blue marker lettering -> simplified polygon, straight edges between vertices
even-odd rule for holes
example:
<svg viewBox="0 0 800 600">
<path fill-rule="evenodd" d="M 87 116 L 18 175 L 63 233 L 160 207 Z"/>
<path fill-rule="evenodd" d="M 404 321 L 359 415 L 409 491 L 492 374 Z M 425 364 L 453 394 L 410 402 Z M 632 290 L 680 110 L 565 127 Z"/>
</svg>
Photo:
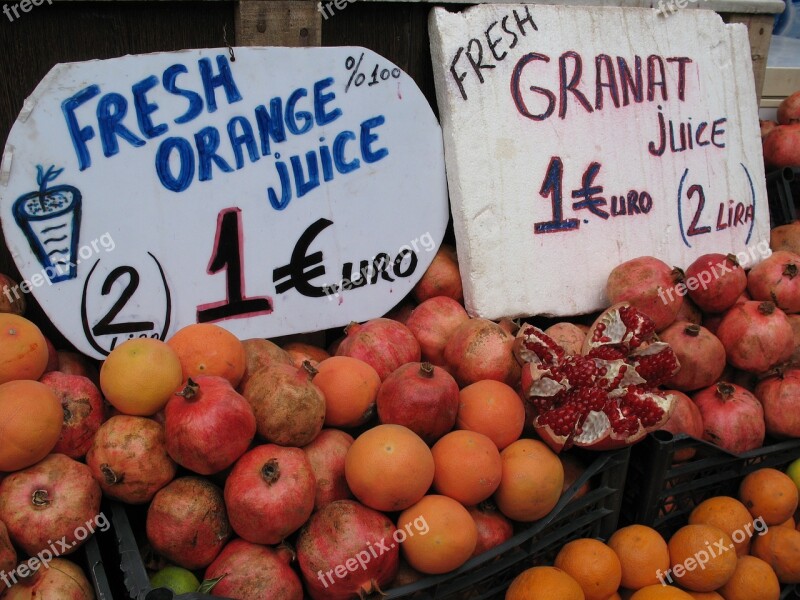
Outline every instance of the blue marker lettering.
<svg viewBox="0 0 800 600">
<path fill-rule="evenodd" d="M 199 181 L 204 181 L 211 180 L 213 176 L 211 163 L 212 161 L 224 172 L 232 172 L 233 170 L 227 162 L 215 152 L 219 148 L 220 138 L 218 130 L 212 126 L 208 126 L 196 133 L 194 137 L 198 153 L 198 160 L 199 166 L 198 177 Z"/>
<path fill-rule="evenodd" d="M 158 149 L 156 156 L 156 171 L 162 185 L 167 189 L 174 192 L 181 192 L 188 188 L 194 176 L 195 167 L 194 162 L 194 156 L 191 145 L 186 139 L 178 137 L 171 137 L 163 140 Z M 180 170 L 177 176 L 173 175 L 170 169 L 170 156 L 173 150 L 177 150 L 178 154 Z"/>
<path fill-rule="evenodd" d="M 357 136 L 351 131 L 345 130 L 337 135 L 334 141 L 333 150 L 334 163 L 339 173 L 344 174 L 355 170 L 360 167 L 360 162 L 356 157 L 349 163 L 345 161 L 345 145 L 348 140 L 355 140 Z"/>
<path fill-rule="evenodd" d="M 317 125 L 320 126 L 330 123 L 342 115 L 341 108 L 336 108 L 330 112 L 326 113 L 325 105 L 335 99 L 335 93 L 331 92 L 326 94 L 322 93 L 323 90 L 333 84 L 334 81 L 332 77 L 317 81 L 314 85 L 314 111 Z"/>
<path fill-rule="evenodd" d="M 286 140 L 286 136 L 282 114 L 282 101 L 278 96 L 270 101 L 270 112 L 268 113 L 266 107 L 262 105 L 257 106 L 255 110 L 255 114 L 261 142 L 261 151 L 262 155 L 266 156 L 270 155 L 270 137 L 275 144 Z"/>
<path fill-rule="evenodd" d="M 295 181 L 296 196 L 300 198 L 312 190 L 320 185 L 319 178 L 319 173 L 316 152 L 310 151 L 305 154 L 308 166 L 309 174 L 307 182 L 304 180 L 304 176 L 301 159 L 296 155 L 291 157 L 292 169 Z"/>
<path fill-rule="evenodd" d="M 383 148 L 373 151 L 370 147 L 372 143 L 378 140 L 378 135 L 371 133 L 371 129 L 384 124 L 385 120 L 384 115 L 380 115 L 366 120 L 361 124 L 360 145 L 362 157 L 366 163 L 374 163 L 388 155 L 389 153 L 388 149 Z"/>
<path fill-rule="evenodd" d="M 162 80 L 163 85 L 166 91 L 174 95 L 178 95 L 186 98 L 189 102 L 189 106 L 186 112 L 182 115 L 174 119 L 175 124 L 180 124 L 188 122 L 194 119 L 202 112 L 203 106 L 203 101 L 201 96 L 197 93 L 193 91 L 180 88 L 176 85 L 176 80 L 179 74 L 188 72 L 187 66 L 181 64 L 176 64 L 167 68 L 164 72 Z"/>
<path fill-rule="evenodd" d="M 127 112 L 127 101 L 123 96 L 117 93 L 109 93 L 102 97 L 97 108 L 97 115 L 100 137 L 105 157 L 113 156 L 119 152 L 117 137 L 122 138 L 134 147 L 144 146 L 145 142 L 134 134 L 121 123 Z"/>
<path fill-rule="evenodd" d="M 292 93 L 287 100 L 286 111 L 286 124 L 290 132 L 295 135 L 303 134 L 309 130 L 313 124 L 313 117 L 308 111 L 301 111 L 295 114 L 295 105 L 300 98 L 307 96 L 307 90 L 303 88 L 299 88 Z M 303 125 L 298 127 L 297 118 L 302 119 Z"/>
<path fill-rule="evenodd" d="M 132 90 L 139 129 L 144 136 L 148 138 L 153 138 L 163 134 L 168 130 L 167 125 L 163 123 L 154 126 L 150 115 L 159 109 L 158 104 L 147 102 L 146 93 L 158 84 L 158 78 L 152 74 L 151 76 L 133 85 Z"/>
<path fill-rule="evenodd" d="M 203 58 L 199 60 L 199 67 L 204 89 L 207 108 L 209 113 L 215 112 L 217 108 L 215 93 L 215 89 L 220 86 L 224 88 L 227 100 L 229 104 L 242 100 L 242 96 L 239 92 L 233 79 L 231 68 L 225 55 L 217 55 L 217 65 L 219 69 L 219 74 L 212 76 L 212 66 L 209 58 Z"/>
<path fill-rule="evenodd" d="M 82 171 L 91 166 L 91 158 L 85 142 L 95 137 L 95 132 L 91 126 L 80 128 L 75 113 L 76 109 L 101 93 L 99 86 L 95 84 L 87 87 L 62 102 L 62 111 L 65 117 L 70 135 L 78 160 L 79 166 L 79 170 Z"/>
<path fill-rule="evenodd" d="M 244 164 L 243 150 L 241 146 L 246 145 L 251 163 L 256 162 L 259 158 L 258 150 L 251 125 L 248 120 L 240 116 L 236 116 L 231 119 L 227 126 L 227 130 L 234 153 L 237 170 L 242 168 Z M 240 126 L 242 133 L 238 136 L 236 132 L 237 124 Z"/>
</svg>

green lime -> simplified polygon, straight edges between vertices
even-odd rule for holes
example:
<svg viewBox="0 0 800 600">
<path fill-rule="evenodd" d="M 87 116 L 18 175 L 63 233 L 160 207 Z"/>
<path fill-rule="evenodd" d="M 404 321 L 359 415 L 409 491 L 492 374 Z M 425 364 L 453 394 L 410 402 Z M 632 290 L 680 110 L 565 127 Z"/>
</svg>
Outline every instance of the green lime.
<svg viewBox="0 0 800 600">
<path fill-rule="evenodd" d="M 197 591 L 200 582 L 192 572 L 186 569 L 175 566 L 167 566 L 156 573 L 151 577 L 150 582 L 153 588 L 166 588 L 177 594 L 189 593 Z"/>
<path fill-rule="evenodd" d="M 793 480 L 799 491 L 800 491 L 800 458 L 791 463 L 785 473 Z"/>
</svg>

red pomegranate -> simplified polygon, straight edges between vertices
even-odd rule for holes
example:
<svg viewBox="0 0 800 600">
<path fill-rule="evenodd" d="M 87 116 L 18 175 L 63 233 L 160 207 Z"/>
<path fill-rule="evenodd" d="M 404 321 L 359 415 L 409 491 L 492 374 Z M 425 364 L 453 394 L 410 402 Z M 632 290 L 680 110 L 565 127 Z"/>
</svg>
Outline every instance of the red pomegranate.
<svg viewBox="0 0 800 600">
<path fill-rule="evenodd" d="M 763 153 L 766 165 L 770 168 L 796 167 L 800 165 L 800 124 L 789 124 L 776 126 L 763 140 Z"/>
<path fill-rule="evenodd" d="M 770 120 L 763 120 L 759 120 L 761 139 L 765 138 L 778 124 L 776 121 Z"/>
<path fill-rule="evenodd" d="M 661 331 L 674 321 L 683 302 L 683 296 L 677 292 L 676 286 L 683 280 L 683 273 L 654 257 L 645 256 L 628 260 L 614 268 L 609 275 L 606 285 L 606 294 L 612 304 L 627 302 L 652 319 L 657 331 Z"/>
<path fill-rule="evenodd" d="M 413 310 L 406 323 L 407 326 L 419 343 L 421 350 L 422 359 L 440 367 L 445 364 L 444 355 L 444 350 L 448 340 L 455 330 L 463 323 L 469 320 L 467 313 L 461 304 L 446 296 L 437 296 L 423 302 Z"/>
<path fill-rule="evenodd" d="M 376 402 L 378 415 L 381 423 L 402 425 L 412 430 L 430 445 L 446 433 L 452 430 L 455 425 L 459 406 L 459 387 L 455 380 L 443 369 L 427 363 L 410 362 L 400 367 L 384 380 L 379 389 Z"/>
<path fill-rule="evenodd" d="M 29 555 L 33 556 L 45 549 L 52 549 L 54 556 L 72 553 L 94 532 L 95 520 L 100 510 L 101 490 L 86 466 L 62 454 L 51 454 L 35 465 L 8 475 L 0 484 L 0 521 L 5 523 L 11 540 Z"/>
<path fill-rule="evenodd" d="M 773 253 L 767 258 L 751 269 L 748 275 L 748 291 L 753 300 L 772 301 L 782 310 L 787 313 L 795 313 L 800 312 L 800 256 L 792 252 L 780 250 Z"/>
<path fill-rule="evenodd" d="M 269 442 L 281 445 L 299 447 L 310 443 L 321 431 L 325 417 L 325 399 L 321 390 L 310 380 L 317 370 L 307 362 L 299 369 L 292 365 L 276 364 L 261 369 L 252 375 L 243 389 L 242 394 L 253 410 L 258 434 Z"/>
<path fill-rule="evenodd" d="M 665 385 L 680 391 L 692 391 L 706 387 L 718 381 L 726 365 L 726 355 L 724 347 L 717 337 L 700 325 L 676 321 L 659 334 L 660 340 L 670 345 L 676 355 L 681 366 L 679 371 L 668 380 Z"/>
<path fill-rule="evenodd" d="M 789 359 L 794 351 L 794 338 L 791 325 L 785 313 L 769 301 L 748 301 L 733 306 L 725 314 L 717 329 L 717 336 L 725 348 L 728 362 L 736 368 L 753 373 L 762 373 Z"/>
<path fill-rule="evenodd" d="M 762 446 L 765 436 L 765 425 L 763 408 L 755 396 L 743 387 L 722 381 L 696 393 L 691 397 L 701 412 L 704 427 L 703 438 L 732 453 L 742 453 Z"/>
<path fill-rule="evenodd" d="M 393 541 L 395 526 L 385 515 L 351 500 L 334 501 L 314 514 L 299 535 L 297 542 L 297 556 L 301 574 L 309 594 L 313 600 L 348 600 L 381 592 L 381 587 L 391 582 L 397 573 L 399 560 L 399 545 Z"/>
<path fill-rule="evenodd" d="M 800 254 L 800 219 L 787 224 L 776 227 L 770 231 L 770 248 L 774 251 L 786 250 L 796 254 Z"/>
<path fill-rule="evenodd" d="M 458 302 L 463 301 L 463 288 L 455 249 L 451 246 L 442 244 L 430 265 L 411 292 L 418 303 L 437 296 L 447 296 Z"/>
<path fill-rule="evenodd" d="M 300 579 L 290 565 L 294 558 L 293 552 L 285 546 L 274 548 L 254 544 L 241 539 L 235 539 L 228 543 L 216 559 L 205 571 L 205 580 L 219 580 L 213 588 L 213 595 L 238 600 L 251 600 L 259 598 L 268 598 L 272 600 L 303 600 L 303 591 Z"/>
<path fill-rule="evenodd" d="M 316 482 L 316 492 L 314 504 L 314 509 L 318 510 L 333 501 L 352 498 L 345 476 L 345 458 L 348 450 L 354 440 L 352 436 L 342 431 L 335 429 L 323 429 L 317 437 L 309 444 L 303 447 L 312 469 Z"/>
<path fill-rule="evenodd" d="M 501 545 L 513 536 L 513 526 L 510 520 L 497 510 L 493 504 L 487 502 L 475 507 L 472 507 L 468 509 L 475 522 L 478 533 L 478 540 L 472 556 L 477 556 L 492 548 Z"/>
<path fill-rule="evenodd" d="M 245 371 L 237 387 L 239 391 L 243 390 L 251 376 L 259 370 L 263 368 L 277 364 L 294 365 L 293 357 L 285 350 L 269 340 L 258 338 L 242 339 L 242 344 L 245 350 Z"/>
<path fill-rule="evenodd" d="M 567 357 L 561 347 L 537 328 L 530 325 L 522 327 L 517 337 L 516 354 L 520 362 L 527 363 L 522 372 L 522 387 L 524 396 L 533 406 L 535 415 L 534 426 L 538 435 L 556 452 L 574 445 L 599 450 L 626 446 L 640 440 L 649 431 L 656 429 L 669 418 L 674 401 L 656 389 L 677 371 L 679 364 L 669 345 L 662 342 L 651 342 L 655 333 L 653 320 L 627 303 L 611 306 L 599 316 L 588 334 L 583 348 L 585 355 Z"/>
<path fill-rule="evenodd" d="M 581 460 L 571 453 L 563 453 L 559 455 L 564 471 L 564 481 L 562 489 L 562 494 L 566 493 L 569 488 L 584 474 L 586 467 Z M 570 501 L 575 501 L 586 495 L 590 491 L 591 487 L 590 482 L 586 481 L 573 495 Z"/>
<path fill-rule="evenodd" d="M 779 372 L 759 381 L 755 388 L 755 395 L 763 406 L 766 429 L 766 433 L 777 438 L 800 438 L 800 369 L 792 368 L 785 371 Z"/>
<path fill-rule="evenodd" d="M 405 363 L 419 361 L 421 357 L 420 345 L 408 327 L 394 320 L 383 318 L 377 318 L 362 324 L 352 323 L 346 328 L 346 338 L 341 342 L 336 350 L 336 355 L 357 358 L 369 364 L 375 369 L 382 380 L 386 378 L 389 374 Z"/>
<path fill-rule="evenodd" d="M 408 319 L 416 306 L 412 301 L 403 301 L 392 309 L 384 316 L 385 318 L 397 321 L 407 326 Z"/>
<path fill-rule="evenodd" d="M 703 323 L 703 316 L 700 310 L 694 302 L 689 298 L 684 297 L 684 300 L 680 309 L 676 317 L 676 321 L 687 321 L 698 325 Z"/>
<path fill-rule="evenodd" d="M 59 350 L 57 351 L 58 359 L 58 371 L 67 375 L 78 375 L 89 378 L 95 386 L 99 387 L 99 372 L 96 364 L 87 357 L 79 353 L 75 352 Z"/>
<path fill-rule="evenodd" d="M 207 475 L 221 471 L 235 462 L 248 448 L 256 433 L 256 421 L 251 407 L 245 398 L 236 392 L 226 378 L 212 376 L 199 376 L 187 381 L 182 390 L 172 395 L 165 408 L 166 447 L 171 458 L 180 465 L 200 474 Z"/>
<path fill-rule="evenodd" d="M 0 572 L 8 573 L 17 566 L 17 557 L 15 549 L 11 543 L 7 529 L 4 523 L 0 520 Z"/>
<path fill-rule="evenodd" d="M 460 387 L 486 379 L 501 381 L 513 387 L 517 384 L 520 374 L 520 367 L 513 354 L 514 337 L 494 322 L 483 318 L 475 318 L 462 323 L 452 334 L 445 347 L 444 355 L 445 365 Z"/>
<path fill-rule="evenodd" d="M 41 383 L 47 385 L 56 395 L 61 402 L 64 414 L 64 423 L 60 437 L 52 453 L 61 453 L 75 459 L 79 459 L 85 456 L 92 444 L 93 438 L 105 419 L 105 411 L 102 397 L 99 390 L 88 378 L 78 375 L 70 375 L 55 371 L 44 374 L 40 379 Z"/>
<path fill-rule="evenodd" d="M 248 541 L 260 544 L 277 544 L 299 528 L 308 519 L 314 508 L 316 485 L 312 467 L 305 453 L 299 448 L 284 447 L 273 444 L 266 444 L 248 451 L 237 461 L 225 483 L 224 497 L 231 526 L 238 535 Z"/>
<path fill-rule="evenodd" d="M 140 504 L 150 501 L 156 492 L 172 480 L 176 473 L 176 465 L 167 454 L 164 427 L 152 419 L 123 415 L 112 417 L 100 427 L 86 456 L 86 463 L 105 494 L 114 499 L 131 504 Z"/>
<path fill-rule="evenodd" d="M 561 322 L 555 324 L 544 330 L 544 333 L 554 340 L 558 345 L 562 347 L 567 355 L 574 355 L 581 354 L 582 349 L 586 336 L 586 332 L 578 326 L 572 323 L 566 322 Z"/>
<path fill-rule="evenodd" d="M 706 254 L 699 257 L 686 269 L 684 284 L 692 301 L 704 312 L 717 313 L 723 312 L 735 304 L 737 300 L 747 287 L 747 276 L 734 254 Z"/>
<path fill-rule="evenodd" d="M 68 560 L 55 557 L 45 568 L 39 568 L 27 578 L 20 578 L 19 582 L 0 594 L 1 600 L 95 600 L 94 589 L 79 566 Z"/>
<path fill-rule="evenodd" d="M 702 417 L 699 409 L 692 399 L 680 391 L 670 390 L 665 392 L 676 400 L 672 414 L 667 422 L 662 425 L 660 429 L 672 433 L 673 435 L 684 434 L 699 440 L 703 438 L 704 431 Z M 685 448 L 675 452 L 672 459 L 676 462 L 683 462 L 689 460 L 695 456 L 696 448 Z"/>
<path fill-rule="evenodd" d="M 154 550 L 169 561 L 187 569 L 194 570 L 207 567 L 216 558 L 231 535 L 222 492 L 218 487 L 205 479 L 193 475 L 176 479 L 157 492 L 147 511 L 146 534 Z"/>
<path fill-rule="evenodd" d="M 795 124 L 800 124 L 800 91 L 796 91 L 781 102 L 778 107 L 777 114 L 777 122 L 782 125 Z"/>
</svg>

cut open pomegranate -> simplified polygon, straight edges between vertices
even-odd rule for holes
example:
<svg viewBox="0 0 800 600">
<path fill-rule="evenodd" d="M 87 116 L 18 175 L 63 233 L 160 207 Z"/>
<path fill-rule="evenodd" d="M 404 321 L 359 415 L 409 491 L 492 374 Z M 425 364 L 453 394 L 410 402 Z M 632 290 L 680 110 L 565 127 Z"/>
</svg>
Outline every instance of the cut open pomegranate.
<svg viewBox="0 0 800 600">
<path fill-rule="evenodd" d="M 657 429 L 669 419 L 675 402 L 674 398 L 656 389 L 680 369 L 677 357 L 668 344 L 654 340 L 655 328 L 651 319 L 628 304 L 617 304 L 608 309 L 598 317 L 587 336 L 582 355 L 566 356 L 562 349 L 540 329 L 530 325 L 523 326 L 517 334 L 515 354 L 524 365 L 522 373 L 522 389 L 535 414 L 533 425 L 540 437 L 556 452 L 574 445 L 595 450 L 605 450 L 627 446 L 643 438 L 647 432 Z"/>
</svg>

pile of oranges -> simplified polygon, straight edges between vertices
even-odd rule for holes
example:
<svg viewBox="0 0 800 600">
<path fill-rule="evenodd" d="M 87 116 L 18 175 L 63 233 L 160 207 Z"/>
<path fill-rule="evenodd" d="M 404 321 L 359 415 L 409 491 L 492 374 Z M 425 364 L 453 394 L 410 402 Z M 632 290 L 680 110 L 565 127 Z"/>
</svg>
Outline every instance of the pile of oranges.
<svg viewBox="0 0 800 600">
<path fill-rule="evenodd" d="M 560 550 L 552 566 L 533 567 L 520 574 L 508 589 L 505 600 L 693 600 L 779 600 L 782 584 L 800 583 L 800 532 L 794 518 L 798 505 L 798 489 L 792 479 L 775 469 L 765 468 L 753 472 L 742 480 L 737 498 L 722 496 L 712 497 L 697 505 L 689 516 L 688 524 L 678 530 L 667 540 L 655 529 L 642 525 L 632 525 L 619 529 L 606 542 L 585 538 L 569 542 Z"/>
</svg>

